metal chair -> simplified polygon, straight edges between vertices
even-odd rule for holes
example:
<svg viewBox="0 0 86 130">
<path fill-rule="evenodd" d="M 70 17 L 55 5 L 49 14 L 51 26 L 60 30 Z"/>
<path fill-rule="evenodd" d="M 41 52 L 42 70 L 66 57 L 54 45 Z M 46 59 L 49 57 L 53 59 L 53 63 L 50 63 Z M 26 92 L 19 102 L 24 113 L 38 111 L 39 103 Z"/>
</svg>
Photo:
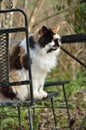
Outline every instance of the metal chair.
<svg viewBox="0 0 86 130">
<path fill-rule="evenodd" d="M 30 60 L 29 55 L 30 57 L 29 50 L 28 33 L 28 27 L 27 16 L 23 10 L 19 9 L 11 9 L 9 10 L 0 10 L 0 13 L 6 13 L 15 12 L 13 13 L 18 12 L 20 12 L 24 17 L 24 27 L 13 28 L 1 29 L 0 32 L 0 87 L 4 87 L 4 86 L 6 87 L 19 85 L 30 84 L 30 101 L 14 103 L 12 102 L 4 103 L 0 103 L 0 107 L 17 106 L 18 111 L 18 115 L 19 127 L 20 130 L 22 129 L 21 122 L 21 120 L 20 107 L 24 105 L 25 106 L 27 107 L 28 111 L 28 116 L 30 124 L 30 130 L 33 130 L 32 120 L 31 113 L 31 107 L 38 103 L 38 102 L 43 101 L 47 99 L 50 99 L 51 101 L 51 106 L 53 113 L 55 125 L 56 127 L 56 117 L 54 107 L 53 97 L 58 95 L 58 92 L 52 92 L 48 94 L 48 97 L 42 100 L 37 100 L 37 101 L 33 99 L 33 89 L 32 82 L 31 67 Z M 29 68 L 28 66 L 28 68 L 29 80 L 25 81 L 17 82 L 10 82 L 9 79 L 9 66 L 10 68 L 9 63 L 9 34 L 15 33 L 19 33 L 17 32 L 24 32 L 26 37 L 27 54 L 28 60 L 29 58 L 28 63 Z M 45 85 L 49 86 L 52 84 L 47 84 L 47 82 Z M 53 85 L 55 84 L 54 82 Z M 16 117 L 15 115 L 14 117 Z"/>
</svg>

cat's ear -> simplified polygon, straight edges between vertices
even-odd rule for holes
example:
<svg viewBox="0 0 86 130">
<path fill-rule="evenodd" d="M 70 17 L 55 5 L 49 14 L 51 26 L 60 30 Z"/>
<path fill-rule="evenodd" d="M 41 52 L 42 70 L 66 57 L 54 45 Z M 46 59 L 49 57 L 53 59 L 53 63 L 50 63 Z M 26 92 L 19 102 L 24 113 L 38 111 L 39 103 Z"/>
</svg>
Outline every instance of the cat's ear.
<svg viewBox="0 0 86 130">
<path fill-rule="evenodd" d="M 42 37 L 42 35 L 47 33 L 47 29 L 48 30 L 46 26 L 42 26 L 39 30 L 39 35 L 41 35 Z"/>
<path fill-rule="evenodd" d="M 36 41 L 44 34 L 46 34 L 48 29 L 47 28 L 46 26 L 42 26 L 39 30 L 38 28 L 34 34 L 34 37 Z"/>
<path fill-rule="evenodd" d="M 41 38 L 39 37 L 43 35 L 42 27 L 40 28 L 39 28 L 35 31 L 34 36 L 34 37 L 37 42 L 39 38 Z"/>
<path fill-rule="evenodd" d="M 52 30 L 54 33 L 58 33 L 59 29 L 60 29 L 60 25 L 57 25 L 53 27 Z"/>
<path fill-rule="evenodd" d="M 48 30 L 46 26 L 42 26 L 42 30 L 43 34 L 46 34 Z"/>
</svg>

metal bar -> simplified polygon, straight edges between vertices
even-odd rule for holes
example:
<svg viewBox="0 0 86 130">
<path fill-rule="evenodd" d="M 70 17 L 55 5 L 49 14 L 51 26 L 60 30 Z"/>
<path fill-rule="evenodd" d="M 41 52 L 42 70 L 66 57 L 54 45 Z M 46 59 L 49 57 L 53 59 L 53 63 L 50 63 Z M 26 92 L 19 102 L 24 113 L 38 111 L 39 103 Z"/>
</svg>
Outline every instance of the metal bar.
<svg viewBox="0 0 86 130">
<path fill-rule="evenodd" d="M 57 122 L 55 110 L 54 104 L 53 97 L 49 100 L 51 100 L 52 109 L 54 118 L 55 128 L 57 126 Z"/>
<path fill-rule="evenodd" d="M 3 29 L 0 30 L 0 34 L 7 33 L 11 33 L 22 32 L 26 31 L 27 28 L 25 27 L 18 27 L 20 28 L 15 28 Z"/>
<path fill-rule="evenodd" d="M 19 101 L 21 102 L 8 102 L 0 103 L 0 107 L 6 107 L 13 106 L 14 107 L 19 105 L 23 106 L 27 106 L 27 104 L 30 108 L 31 104 L 31 101 L 27 101 L 23 102 Z"/>
<path fill-rule="evenodd" d="M 21 110 L 20 112 L 20 106 L 18 105 L 17 109 L 18 107 L 18 118 L 19 126 L 19 130 L 22 130 L 21 121 L 21 112 L 20 114 Z"/>
<path fill-rule="evenodd" d="M 0 81 L 3 82 L 9 82 L 9 78 L 8 65 L 9 67 L 8 62 L 8 42 L 9 38 L 8 37 L 8 33 L 2 33 L 4 34 L 0 34 Z"/>
<path fill-rule="evenodd" d="M 80 34 L 67 35 L 63 36 L 62 35 L 61 40 L 62 44 L 66 44 L 69 43 L 67 44 L 74 43 L 78 42 L 76 43 L 81 42 L 86 42 L 86 33 L 82 33 Z"/>
<path fill-rule="evenodd" d="M 68 116 L 69 126 L 70 130 L 72 130 L 70 123 L 70 117 L 68 104 L 66 94 L 64 84 L 62 85 L 64 97 L 66 108 Z"/>
<path fill-rule="evenodd" d="M 7 75 L 7 80 L 9 83 L 9 33 L 6 33 L 6 63 L 7 61 L 6 65 L 6 69 L 7 73 L 6 71 Z"/>
<path fill-rule="evenodd" d="M 13 12 L 21 12 L 25 18 L 25 25 L 28 25 L 27 19 L 27 15 L 26 14 L 22 9 L 17 8 L 15 9 L 4 10 L 0 10 L 0 13 L 4 13 Z"/>
<path fill-rule="evenodd" d="M 51 86 L 61 85 L 65 84 L 69 84 L 71 82 L 69 81 L 55 81 L 51 82 L 45 82 L 44 86 L 46 87 Z"/>
<path fill-rule="evenodd" d="M 35 116 L 36 110 L 34 109 L 36 109 L 35 105 L 33 108 L 32 106 L 33 114 L 33 124 L 35 120 Z M 40 108 L 39 106 L 38 108 Z"/>
<path fill-rule="evenodd" d="M 28 130 L 33 130 L 33 126 L 31 113 L 31 109 L 32 108 L 28 107 L 28 114 L 30 126 L 30 129 Z"/>
<path fill-rule="evenodd" d="M 61 50 L 65 52 L 65 53 L 71 57 L 79 63 L 84 67 L 86 68 L 86 65 L 73 55 L 71 54 L 66 50 L 62 47 L 61 46 Z"/>
<path fill-rule="evenodd" d="M 0 82 L 0 87 L 4 87 L 13 86 L 22 85 L 29 84 L 31 82 L 28 80 L 23 81 L 13 82 L 12 83 L 8 82 Z"/>
<path fill-rule="evenodd" d="M 49 106 L 41 106 L 35 107 L 36 106 L 32 107 L 33 109 L 36 108 L 51 108 L 53 106 L 47 107 Z M 57 106 L 59 107 L 53 107 L 55 108 L 59 108 L 63 109 L 67 107 Z"/>
<path fill-rule="evenodd" d="M 34 101 L 33 95 L 33 91 L 32 78 L 31 65 L 30 52 L 29 48 L 30 49 L 29 45 L 28 34 L 28 25 L 25 26 L 27 26 L 26 35 L 26 42 L 27 50 L 28 64 L 28 72 L 30 83 L 30 95 L 32 105 Z"/>
</svg>

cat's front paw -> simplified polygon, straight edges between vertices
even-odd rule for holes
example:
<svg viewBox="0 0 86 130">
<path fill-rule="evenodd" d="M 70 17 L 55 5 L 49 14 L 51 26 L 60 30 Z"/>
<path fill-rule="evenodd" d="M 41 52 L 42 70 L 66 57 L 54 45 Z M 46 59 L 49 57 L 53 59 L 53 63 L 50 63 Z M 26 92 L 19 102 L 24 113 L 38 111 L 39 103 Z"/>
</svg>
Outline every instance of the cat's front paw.
<svg viewBox="0 0 86 130">
<path fill-rule="evenodd" d="M 42 90 L 40 91 L 39 91 L 42 96 L 42 98 L 44 98 L 48 96 L 48 93 Z"/>
<path fill-rule="evenodd" d="M 37 99 L 35 100 L 40 99 L 41 100 L 43 98 L 41 94 L 39 93 L 34 93 L 33 95 L 34 99 Z"/>
</svg>

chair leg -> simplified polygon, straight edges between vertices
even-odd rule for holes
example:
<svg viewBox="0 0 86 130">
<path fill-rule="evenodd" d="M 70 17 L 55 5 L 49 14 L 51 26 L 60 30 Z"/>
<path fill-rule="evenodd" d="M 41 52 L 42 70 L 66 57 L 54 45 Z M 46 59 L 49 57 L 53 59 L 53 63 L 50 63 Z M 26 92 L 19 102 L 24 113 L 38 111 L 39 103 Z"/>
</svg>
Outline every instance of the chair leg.
<svg viewBox="0 0 86 130">
<path fill-rule="evenodd" d="M 51 101 L 52 109 L 54 118 L 55 128 L 57 126 L 57 122 L 55 110 L 53 97 L 52 96 Z"/>
<path fill-rule="evenodd" d="M 63 89 L 64 99 L 66 107 L 68 117 L 69 125 L 70 130 L 72 130 L 72 128 L 70 124 L 71 119 L 70 116 L 68 104 L 66 94 L 64 84 L 62 86 Z"/>
<path fill-rule="evenodd" d="M 19 130 L 22 130 L 21 121 L 21 115 L 20 110 L 20 106 L 18 106 L 18 118 L 19 126 Z"/>
<path fill-rule="evenodd" d="M 28 116 L 30 125 L 30 129 L 28 130 L 33 130 L 33 125 L 31 113 L 31 109 L 32 108 L 28 107 Z"/>
</svg>

